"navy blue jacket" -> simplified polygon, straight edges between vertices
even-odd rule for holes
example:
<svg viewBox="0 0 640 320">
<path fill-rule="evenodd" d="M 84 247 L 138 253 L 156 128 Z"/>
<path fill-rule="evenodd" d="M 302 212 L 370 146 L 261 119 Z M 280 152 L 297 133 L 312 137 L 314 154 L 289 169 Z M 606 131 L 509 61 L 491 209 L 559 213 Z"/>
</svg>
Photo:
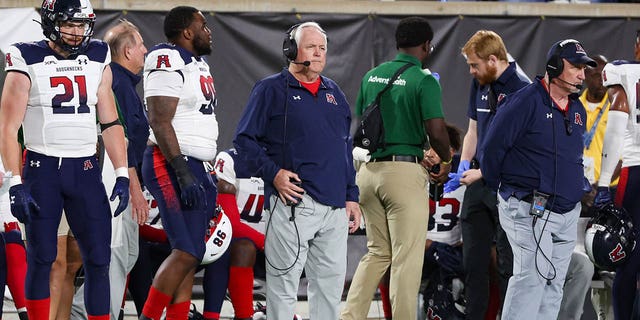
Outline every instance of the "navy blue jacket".
<svg viewBox="0 0 640 320">
<path fill-rule="evenodd" d="M 482 85 L 474 78 L 471 86 L 467 116 L 477 122 L 477 139 L 476 158 L 479 160 L 482 156 L 482 151 L 480 147 L 483 144 L 486 133 L 495 113 L 489 108 L 489 89 L 492 85 L 496 103 L 500 102 L 504 97 L 528 85 L 530 81 L 526 76 L 517 71 L 516 62 L 510 62 L 509 65 L 500 76 L 500 77 L 490 84 Z"/>
<path fill-rule="evenodd" d="M 359 192 L 355 182 L 355 171 L 352 158 L 352 144 L 350 136 L 351 112 L 344 94 L 334 81 L 322 76 L 318 94 L 314 96 L 286 69 L 256 83 L 250 95 L 248 104 L 239 123 L 234 141 L 234 145 L 243 161 L 257 161 L 260 165 L 260 171 L 265 183 L 265 195 L 278 194 L 273 185 L 273 178 L 281 168 L 297 173 L 307 194 L 322 204 L 341 208 L 345 207 L 345 201 L 358 201 Z"/>
<path fill-rule="evenodd" d="M 486 135 L 484 146 L 484 156 L 481 160 L 481 169 L 487 185 L 494 190 L 498 189 L 504 200 L 512 196 L 522 199 L 536 190 L 552 195 L 548 202 L 548 208 L 555 212 L 564 213 L 574 208 L 584 194 L 583 187 L 584 176 L 582 163 L 583 143 L 582 137 L 585 129 L 586 115 L 584 108 L 580 101 L 572 95 L 566 115 L 554 104 L 552 108 L 549 94 L 538 76 L 533 83 L 518 91 L 507 96 L 498 110 Z"/>
<path fill-rule="evenodd" d="M 138 172 L 140 172 L 143 154 L 146 146 L 149 135 L 149 126 L 141 100 L 136 91 L 136 85 L 140 82 L 141 77 L 129 71 L 115 62 L 111 62 L 110 65 L 113 75 L 112 88 L 119 111 L 124 120 L 123 123 L 128 140 L 127 156 L 128 158 L 128 167 L 135 167 Z"/>
</svg>

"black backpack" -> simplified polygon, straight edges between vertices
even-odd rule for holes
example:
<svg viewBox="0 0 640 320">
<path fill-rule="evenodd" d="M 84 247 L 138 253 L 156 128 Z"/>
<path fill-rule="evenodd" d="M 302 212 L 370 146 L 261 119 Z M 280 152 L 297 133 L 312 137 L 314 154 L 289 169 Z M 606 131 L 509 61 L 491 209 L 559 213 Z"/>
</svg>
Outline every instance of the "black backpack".
<svg viewBox="0 0 640 320">
<path fill-rule="evenodd" d="M 357 129 L 354 134 L 353 141 L 355 147 L 359 147 L 368 150 L 370 154 L 374 152 L 379 148 L 385 146 L 385 132 L 380 107 L 380 98 L 393 84 L 400 75 L 407 69 L 414 65 L 411 63 L 407 63 L 396 72 L 381 91 L 377 95 L 375 99 L 366 107 Z"/>
</svg>

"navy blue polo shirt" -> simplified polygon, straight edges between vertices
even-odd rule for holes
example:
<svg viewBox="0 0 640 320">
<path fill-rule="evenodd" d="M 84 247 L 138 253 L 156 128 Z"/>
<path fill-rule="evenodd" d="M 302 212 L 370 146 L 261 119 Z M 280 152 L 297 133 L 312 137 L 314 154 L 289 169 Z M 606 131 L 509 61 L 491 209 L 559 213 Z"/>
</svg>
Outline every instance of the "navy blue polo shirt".
<svg viewBox="0 0 640 320">
<path fill-rule="evenodd" d="M 273 179 L 281 168 L 297 173 L 302 181 L 302 188 L 315 200 L 325 205 L 344 208 L 347 201 L 358 201 L 359 193 L 355 181 L 355 173 L 352 156 L 352 142 L 350 137 L 351 111 L 345 96 L 336 83 L 327 77 L 321 76 L 321 83 L 316 96 L 311 93 L 287 70 L 280 72 L 257 82 L 252 91 L 246 108 L 237 128 L 234 144 L 242 161 L 257 161 L 261 175 L 265 183 L 265 195 L 278 194 L 273 185 Z M 269 207 L 268 196 L 264 206 Z"/>
<path fill-rule="evenodd" d="M 149 126 L 147 118 L 145 114 L 142 102 L 136 91 L 136 85 L 140 82 L 141 77 L 131 72 L 115 62 L 111 62 L 110 65 L 113 75 L 112 88 L 122 121 L 125 128 L 125 132 L 128 140 L 127 154 L 128 162 L 128 167 L 134 167 L 140 172 L 143 154 L 146 146 L 149 135 Z"/>
<path fill-rule="evenodd" d="M 481 169 L 487 185 L 494 190 L 498 190 L 503 199 L 514 196 L 521 200 L 536 190 L 552 195 L 548 202 L 548 208 L 555 212 L 563 213 L 572 210 L 583 195 L 583 181 L 584 177 L 582 164 L 583 142 L 582 138 L 586 122 L 586 113 L 582 104 L 574 95 L 570 96 L 568 109 L 566 113 L 560 110 L 555 103 L 551 106 L 549 93 L 541 81 L 541 77 L 537 77 L 533 83 L 505 98 L 488 129 L 483 146 L 484 157 L 481 161 Z"/>
<path fill-rule="evenodd" d="M 510 62 L 508 67 L 504 70 L 500 77 L 490 84 L 480 85 L 476 78 L 473 79 L 471 86 L 467 116 L 477 122 L 477 145 L 475 157 L 479 160 L 482 156 L 482 151 L 480 147 L 483 143 L 488 128 L 495 113 L 491 109 L 489 105 L 490 95 L 489 90 L 492 86 L 495 97 L 497 103 L 501 102 L 505 96 L 514 92 L 524 87 L 530 83 L 529 79 L 524 75 L 517 71 L 516 62 Z"/>
</svg>

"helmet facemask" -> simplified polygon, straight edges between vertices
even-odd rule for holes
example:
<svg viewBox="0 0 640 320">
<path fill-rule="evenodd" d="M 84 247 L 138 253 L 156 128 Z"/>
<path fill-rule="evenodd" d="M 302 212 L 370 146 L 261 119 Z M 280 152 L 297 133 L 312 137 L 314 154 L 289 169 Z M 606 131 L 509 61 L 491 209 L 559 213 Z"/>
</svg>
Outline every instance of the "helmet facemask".
<svg viewBox="0 0 640 320">
<path fill-rule="evenodd" d="M 43 34 L 57 45 L 66 51 L 72 54 L 77 54 L 85 49 L 93 35 L 95 20 L 95 15 L 89 1 L 85 0 L 45 0 L 42 5 L 41 12 L 41 23 L 43 30 Z M 84 32 L 81 41 L 77 43 L 70 44 L 65 41 L 64 36 L 74 36 L 71 34 L 61 32 L 61 25 L 66 22 L 79 23 L 84 25 Z"/>
</svg>

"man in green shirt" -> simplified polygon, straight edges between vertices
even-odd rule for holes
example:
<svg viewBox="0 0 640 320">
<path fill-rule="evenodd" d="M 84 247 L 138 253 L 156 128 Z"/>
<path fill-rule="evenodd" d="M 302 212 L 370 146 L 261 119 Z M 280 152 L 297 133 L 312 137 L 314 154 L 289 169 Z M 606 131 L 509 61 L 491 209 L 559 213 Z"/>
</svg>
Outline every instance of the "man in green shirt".
<svg viewBox="0 0 640 320">
<path fill-rule="evenodd" d="M 342 315 L 343 320 L 366 318 L 373 295 L 379 282 L 386 270 L 390 268 L 390 296 L 393 318 L 398 319 L 416 319 L 417 294 L 419 289 L 428 219 L 428 172 L 422 164 L 424 143 L 429 140 L 431 146 L 443 160 L 439 172 L 431 172 L 431 178 L 442 183 L 446 178 L 451 166 L 448 137 L 443 116 L 440 83 L 427 71 L 423 71 L 422 67 L 432 51 L 433 31 L 425 18 L 410 17 L 401 20 L 396 30 L 396 42 L 399 53 L 393 61 L 386 62 L 368 72 L 364 77 L 356 104 L 356 112 L 360 116 L 366 107 L 372 102 L 396 71 L 408 63 L 413 65 L 401 74 L 390 89 L 381 96 L 380 105 L 385 131 L 385 144 L 370 155 L 372 160 L 361 167 L 356 178 L 360 191 L 360 203 L 366 223 L 368 246 L 368 252 L 361 260 L 353 279 Z"/>
</svg>

